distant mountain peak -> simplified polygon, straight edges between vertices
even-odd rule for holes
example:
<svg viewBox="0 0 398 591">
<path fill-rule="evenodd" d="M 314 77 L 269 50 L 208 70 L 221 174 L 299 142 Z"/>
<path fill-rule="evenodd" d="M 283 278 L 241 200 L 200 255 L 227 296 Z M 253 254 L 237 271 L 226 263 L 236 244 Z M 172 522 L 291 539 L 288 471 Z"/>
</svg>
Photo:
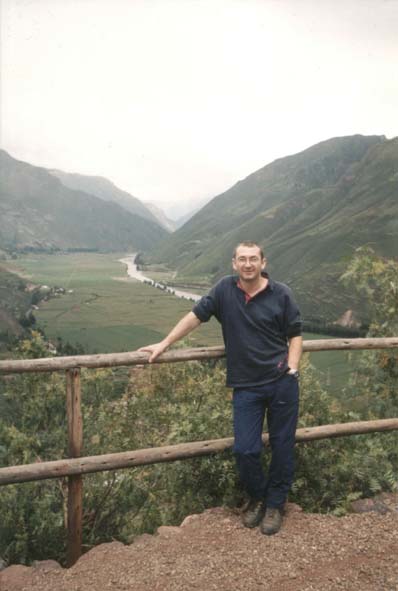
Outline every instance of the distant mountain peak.
<svg viewBox="0 0 398 591">
<path fill-rule="evenodd" d="M 150 202 L 144 202 L 144 204 L 155 217 L 160 224 L 167 230 L 170 232 L 174 232 L 176 228 L 176 225 L 174 221 L 168 218 L 162 208 L 155 204 Z"/>
</svg>

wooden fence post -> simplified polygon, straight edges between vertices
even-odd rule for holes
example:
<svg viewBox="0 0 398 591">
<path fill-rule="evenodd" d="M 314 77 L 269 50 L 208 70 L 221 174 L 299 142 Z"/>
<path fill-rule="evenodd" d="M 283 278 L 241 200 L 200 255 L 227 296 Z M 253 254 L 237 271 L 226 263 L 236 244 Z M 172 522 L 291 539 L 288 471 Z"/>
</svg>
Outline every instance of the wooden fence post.
<svg viewBox="0 0 398 591">
<path fill-rule="evenodd" d="M 67 537 L 67 567 L 72 566 L 82 554 L 82 527 L 83 481 L 81 475 L 68 476 L 68 505 L 67 524 L 68 528 Z M 80 369 L 75 368 L 66 370 L 66 387 L 67 409 L 68 431 L 68 445 L 69 457 L 74 458 L 81 457 L 83 437 L 83 428 L 81 408 L 81 392 Z"/>
</svg>

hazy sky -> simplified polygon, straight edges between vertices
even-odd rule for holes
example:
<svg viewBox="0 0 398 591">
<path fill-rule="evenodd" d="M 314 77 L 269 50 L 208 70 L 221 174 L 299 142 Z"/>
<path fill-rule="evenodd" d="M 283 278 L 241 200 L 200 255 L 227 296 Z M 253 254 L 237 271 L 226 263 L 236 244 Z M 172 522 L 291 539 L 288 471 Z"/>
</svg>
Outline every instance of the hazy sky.
<svg viewBox="0 0 398 591">
<path fill-rule="evenodd" d="M 331 137 L 354 134 L 384 134 L 390 138 L 398 135 L 398 0 L 1 0 L 1 145 L 15 157 L 42 166 L 106 177 L 139 198 L 160 204 L 214 196 L 269 162 Z"/>
</svg>

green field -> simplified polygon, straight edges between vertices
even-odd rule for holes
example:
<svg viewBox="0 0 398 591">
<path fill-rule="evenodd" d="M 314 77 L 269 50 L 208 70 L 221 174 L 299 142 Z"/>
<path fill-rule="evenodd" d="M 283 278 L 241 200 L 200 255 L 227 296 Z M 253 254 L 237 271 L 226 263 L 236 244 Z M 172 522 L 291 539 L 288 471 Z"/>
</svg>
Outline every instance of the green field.
<svg viewBox="0 0 398 591">
<path fill-rule="evenodd" d="M 9 266 L 10 270 L 17 271 L 36 284 L 61 287 L 74 291 L 40 303 L 40 308 L 35 314 L 38 324 L 50 339 L 62 338 L 64 342 L 81 343 L 90 352 L 111 352 L 130 351 L 149 343 L 162 339 L 180 317 L 191 310 L 193 303 L 173 296 L 162 291 L 127 277 L 125 266 L 117 261 L 126 254 L 103 254 L 80 253 L 76 254 L 28 256 L 15 261 Z M 194 332 L 189 339 L 192 346 L 221 344 L 221 334 L 217 321 L 211 321 Z"/>
<path fill-rule="evenodd" d="M 183 300 L 127 277 L 125 266 L 117 261 L 126 254 L 105 254 L 80 253 L 76 254 L 28 256 L 21 258 L 9 265 L 10 270 L 16 270 L 31 281 L 37 284 L 62 287 L 74 291 L 41 303 L 36 315 L 38 326 L 44 329 L 47 336 L 54 341 L 59 337 L 65 342 L 82 344 L 88 352 L 111 352 L 130 351 L 163 338 L 180 317 L 192 308 L 192 302 Z M 358 354 L 341 351 L 312 353 L 311 362 L 320 370 L 322 380 L 329 390 L 338 394 L 348 379 L 350 370 L 348 356 Z M 213 319 L 190 335 L 189 340 L 190 346 L 222 344 L 221 332 L 217 321 Z M 305 333 L 304 339 L 328 338 L 321 335 Z"/>
</svg>

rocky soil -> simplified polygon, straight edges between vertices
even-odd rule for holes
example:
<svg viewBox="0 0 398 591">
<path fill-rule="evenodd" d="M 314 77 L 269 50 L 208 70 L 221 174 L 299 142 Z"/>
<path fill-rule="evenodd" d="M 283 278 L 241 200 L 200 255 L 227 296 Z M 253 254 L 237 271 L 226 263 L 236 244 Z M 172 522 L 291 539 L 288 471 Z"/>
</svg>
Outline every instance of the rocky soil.
<svg viewBox="0 0 398 591">
<path fill-rule="evenodd" d="M 262 535 L 258 529 L 248 530 L 242 526 L 239 514 L 230 510 L 218 508 L 206 510 L 203 514 L 188 516 L 180 527 L 160 527 L 157 534 L 139 536 L 129 547 L 117 542 L 100 545 L 86 554 L 68 571 L 52 561 L 39 562 L 35 567 L 11 566 L 0 573 L 0 591 L 209 591 L 213 590 L 222 591 L 398 591 L 398 494 L 393 503 L 380 513 L 368 504 L 361 509 L 366 513 L 349 515 L 339 518 L 330 515 L 306 514 L 296 505 L 288 504 L 283 527 L 278 534 L 270 537 Z"/>
</svg>

